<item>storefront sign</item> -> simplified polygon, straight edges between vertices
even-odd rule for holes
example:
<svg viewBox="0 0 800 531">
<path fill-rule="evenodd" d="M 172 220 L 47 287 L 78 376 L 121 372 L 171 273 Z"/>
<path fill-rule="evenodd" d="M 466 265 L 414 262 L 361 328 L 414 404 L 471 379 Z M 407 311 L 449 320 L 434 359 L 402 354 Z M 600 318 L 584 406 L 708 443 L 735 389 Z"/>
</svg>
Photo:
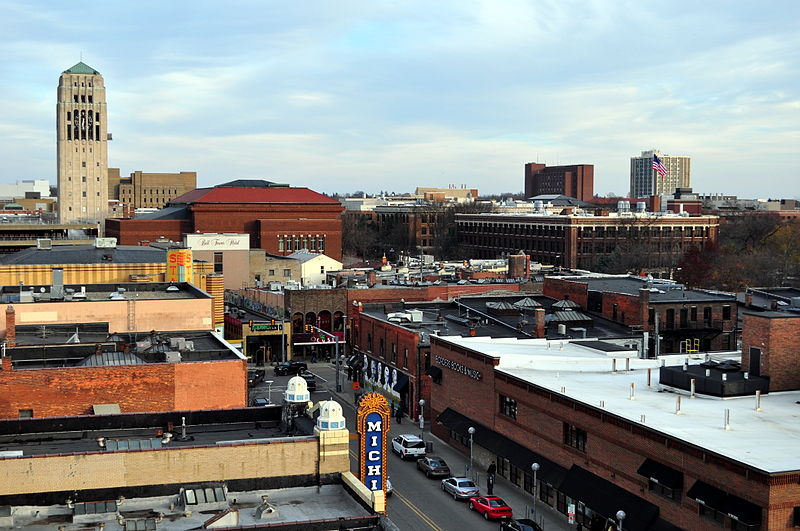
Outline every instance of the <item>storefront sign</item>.
<svg viewBox="0 0 800 531">
<path fill-rule="evenodd" d="M 359 445 L 360 453 L 359 464 L 359 476 L 362 482 L 371 491 L 386 490 L 388 433 L 390 426 L 390 413 L 387 400 L 378 393 L 368 393 L 360 401 L 357 413 L 357 430 L 360 437 Z"/>
<path fill-rule="evenodd" d="M 245 250 L 249 249 L 249 235 L 245 234 L 226 235 L 216 234 L 187 234 L 185 237 L 185 244 L 190 248 L 197 251 L 204 250 Z"/>
<path fill-rule="evenodd" d="M 255 323 L 249 326 L 252 332 L 271 331 L 281 331 L 281 323 Z"/>
<path fill-rule="evenodd" d="M 453 371 L 461 373 L 476 380 L 482 380 L 482 374 L 479 370 L 472 369 L 460 363 L 444 358 L 440 356 L 436 356 L 435 361 L 438 364 Z"/>
</svg>

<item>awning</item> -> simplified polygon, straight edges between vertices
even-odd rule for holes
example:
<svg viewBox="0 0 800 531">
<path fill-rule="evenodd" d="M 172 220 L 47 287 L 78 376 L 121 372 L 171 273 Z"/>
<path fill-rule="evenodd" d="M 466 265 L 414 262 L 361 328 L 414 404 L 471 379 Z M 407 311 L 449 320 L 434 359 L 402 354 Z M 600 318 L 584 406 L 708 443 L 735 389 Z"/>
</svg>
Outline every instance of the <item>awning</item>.
<svg viewBox="0 0 800 531">
<path fill-rule="evenodd" d="M 440 383 L 442 378 L 442 371 L 440 367 L 432 365 L 426 370 L 426 374 L 430 376 L 435 383 Z"/>
<path fill-rule="evenodd" d="M 527 448 L 449 408 L 447 408 L 436 420 L 451 430 L 461 435 L 467 436 L 469 427 L 474 427 L 473 443 L 507 459 L 516 466 L 526 472 L 530 472 L 532 463 L 539 463 L 538 478 L 551 485 L 558 486 L 567 472 L 563 467 Z"/>
<path fill-rule="evenodd" d="M 582 502 L 593 511 L 607 518 L 614 519 L 618 510 L 623 510 L 626 514 L 624 529 L 628 531 L 647 531 L 656 520 L 659 513 L 659 507 L 646 500 L 588 471 L 577 465 L 573 465 L 568 472 L 558 489 L 574 500 Z"/>
<path fill-rule="evenodd" d="M 409 379 L 407 375 L 398 371 L 397 376 L 397 382 L 393 385 L 393 390 L 399 393 L 405 392 L 407 388 L 409 383 Z"/>
<path fill-rule="evenodd" d="M 736 519 L 749 525 L 757 525 L 761 523 L 762 517 L 762 508 L 755 504 L 731 494 L 728 494 L 725 503 L 723 512 Z"/>
<path fill-rule="evenodd" d="M 637 473 L 671 489 L 682 489 L 683 485 L 683 473 L 672 468 L 650 459 L 646 459 L 637 471 Z"/>
<path fill-rule="evenodd" d="M 687 492 L 687 497 L 692 499 L 709 507 L 720 511 L 724 510 L 727 496 L 726 492 L 702 481 L 697 480 L 694 484 Z"/>
</svg>

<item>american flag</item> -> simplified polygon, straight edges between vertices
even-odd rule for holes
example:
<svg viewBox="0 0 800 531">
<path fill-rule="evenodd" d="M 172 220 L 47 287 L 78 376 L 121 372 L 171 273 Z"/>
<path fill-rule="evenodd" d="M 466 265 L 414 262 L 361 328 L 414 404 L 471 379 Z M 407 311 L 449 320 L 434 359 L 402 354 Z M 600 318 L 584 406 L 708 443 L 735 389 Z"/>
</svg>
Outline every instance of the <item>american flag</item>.
<svg viewBox="0 0 800 531">
<path fill-rule="evenodd" d="M 653 154 L 652 168 L 659 174 L 662 178 L 668 174 L 668 172 L 666 168 L 661 161 L 657 155 Z"/>
</svg>

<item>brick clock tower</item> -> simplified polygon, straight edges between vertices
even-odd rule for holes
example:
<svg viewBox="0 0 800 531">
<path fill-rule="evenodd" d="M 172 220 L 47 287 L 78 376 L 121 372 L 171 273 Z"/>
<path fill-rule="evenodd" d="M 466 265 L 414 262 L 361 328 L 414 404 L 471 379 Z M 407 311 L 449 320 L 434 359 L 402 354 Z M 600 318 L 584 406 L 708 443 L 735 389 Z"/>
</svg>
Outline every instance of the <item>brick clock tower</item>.
<svg viewBox="0 0 800 531">
<path fill-rule="evenodd" d="M 81 221 L 99 221 L 104 219 L 108 210 L 107 145 L 108 138 L 106 100 L 104 81 L 100 73 L 82 62 L 80 62 L 62 73 L 59 80 L 57 106 L 57 164 L 59 220 L 63 223 Z"/>
</svg>

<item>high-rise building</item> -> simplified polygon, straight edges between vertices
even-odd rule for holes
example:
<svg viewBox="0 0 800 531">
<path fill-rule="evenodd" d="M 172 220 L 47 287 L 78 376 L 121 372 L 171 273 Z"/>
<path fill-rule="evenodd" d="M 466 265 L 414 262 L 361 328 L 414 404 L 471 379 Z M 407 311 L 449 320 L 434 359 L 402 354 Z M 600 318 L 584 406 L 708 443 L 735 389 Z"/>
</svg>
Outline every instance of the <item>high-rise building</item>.
<svg viewBox="0 0 800 531">
<path fill-rule="evenodd" d="M 634 198 L 647 197 L 655 195 L 673 194 L 677 188 L 686 188 L 691 187 L 690 170 L 690 156 L 676 156 L 664 155 L 655 149 L 648 151 L 643 151 L 639 157 L 631 157 L 630 176 L 630 192 L 629 197 Z M 668 172 L 666 176 L 659 175 L 653 167 L 654 154 L 658 157 Z"/>
<path fill-rule="evenodd" d="M 106 98 L 103 76 L 82 61 L 62 73 L 59 80 L 57 106 L 57 165 L 59 218 L 62 223 L 76 221 L 98 221 L 105 218 L 108 207 L 107 163 L 108 159 L 107 144 L 108 140 Z"/>
<path fill-rule="evenodd" d="M 591 201 L 593 197 L 593 176 L 594 166 L 585 164 L 577 165 L 555 166 L 550 167 L 539 163 L 526 163 L 525 168 L 524 186 L 526 198 L 542 195 L 565 195 L 583 201 Z"/>
</svg>

